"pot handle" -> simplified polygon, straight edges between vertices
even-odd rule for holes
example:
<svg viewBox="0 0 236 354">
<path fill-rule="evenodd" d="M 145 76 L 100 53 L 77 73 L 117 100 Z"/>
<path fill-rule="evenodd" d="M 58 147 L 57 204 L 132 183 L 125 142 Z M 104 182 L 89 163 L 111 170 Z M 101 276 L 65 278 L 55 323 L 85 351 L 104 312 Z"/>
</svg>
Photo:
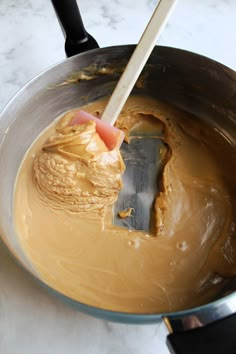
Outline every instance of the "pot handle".
<svg viewBox="0 0 236 354">
<path fill-rule="evenodd" d="M 83 23 L 78 6 L 76 0 L 51 0 L 56 13 L 60 24 L 63 30 L 65 38 L 65 52 L 68 57 L 93 49 L 98 48 L 99 46 L 95 39 L 85 30 Z"/>
<path fill-rule="evenodd" d="M 167 344 L 171 353 L 175 354 L 236 354 L 236 314 L 234 314 L 205 326 L 194 329 L 189 330 L 182 332 L 175 332 L 167 336 Z"/>
</svg>

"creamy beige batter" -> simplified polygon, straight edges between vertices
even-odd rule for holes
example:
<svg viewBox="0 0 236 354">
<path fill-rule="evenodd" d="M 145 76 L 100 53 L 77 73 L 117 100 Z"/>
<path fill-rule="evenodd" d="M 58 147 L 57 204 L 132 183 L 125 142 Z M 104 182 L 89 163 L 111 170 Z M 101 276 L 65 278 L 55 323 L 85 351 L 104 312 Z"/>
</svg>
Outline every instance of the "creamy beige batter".
<svg viewBox="0 0 236 354">
<path fill-rule="evenodd" d="M 117 126 L 125 132 L 127 141 L 131 130 L 139 131 L 157 128 L 162 131 L 168 150 L 163 155 L 165 165 L 160 183 L 161 191 L 156 198 L 154 209 L 155 217 L 155 226 L 151 233 L 128 230 L 112 225 L 112 207 L 122 186 L 121 180 L 124 167 L 118 148 L 109 151 L 96 133 L 94 123 L 73 127 L 68 125 L 74 113 L 69 114 L 43 132 L 33 144 L 24 158 L 16 181 L 14 205 L 15 225 L 22 247 L 43 280 L 49 285 L 66 295 L 81 302 L 102 308 L 133 313 L 152 313 L 179 310 L 202 304 L 214 298 L 227 282 L 228 278 L 236 275 L 236 267 L 235 202 L 236 198 L 235 179 L 232 173 L 236 167 L 235 153 L 230 143 L 216 129 L 206 126 L 196 118 L 151 99 L 144 97 L 130 97 L 117 122 Z M 107 101 L 102 100 L 82 108 L 95 115 L 100 115 Z"/>
</svg>

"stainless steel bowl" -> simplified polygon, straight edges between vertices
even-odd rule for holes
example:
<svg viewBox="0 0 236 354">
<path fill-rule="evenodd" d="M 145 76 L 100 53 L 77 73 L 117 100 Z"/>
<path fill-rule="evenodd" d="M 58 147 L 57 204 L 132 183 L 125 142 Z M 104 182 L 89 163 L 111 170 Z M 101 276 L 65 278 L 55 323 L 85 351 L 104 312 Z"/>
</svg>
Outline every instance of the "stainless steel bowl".
<svg viewBox="0 0 236 354">
<path fill-rule="evenodd" d="M 202 327 L 236 312 L 236 304 L 235 279 L 227 289 L 230 295 L 220 297 L 216 300 L 203 306 L 180 312 L 164 314 L 131 314 L 104 310 L 81 303 L 67 297 L 46 285 L 31 265 L 20 246 L 14 227 L 13 214 L 13 203 L 14 185 L 18 169 L 25 153 L 34 140 L 44 128 L 65 111 L 79 106 L 110 94 L 117 80 L 117 74 L 127 62 L 134 48 L 133 46 L 118 46 L 109 48 L 97 49 L 72 57 L 50 68 L 28 83 L 9 103 L 0 115 L 0 230 L 1 238 L 7 248 L 24 269 L 31 273 L 33 277 L 51 292 L 80 310 L 92 315 L 109 320 L 130 323 L 150 323 L 158 321 L 164 318 L 170 329 L 182 332 L 189 328 Z M 182 50 L 165 47 L 156 47 L 153 52 L 145 68 L 146 87 L 136 87 L 134 92 L 145 94 L 173 104 L 217 127 L 236 145 L 236 73 L 224 66 L 210 59 Z M 93 79 L 65 85 L 60 85 L 74 73 L 95 65 L 97 70 L 102 67 L 113 66 L 117 69 L 112 73 L 104 75 L 95 75 Z"/>
</svg>

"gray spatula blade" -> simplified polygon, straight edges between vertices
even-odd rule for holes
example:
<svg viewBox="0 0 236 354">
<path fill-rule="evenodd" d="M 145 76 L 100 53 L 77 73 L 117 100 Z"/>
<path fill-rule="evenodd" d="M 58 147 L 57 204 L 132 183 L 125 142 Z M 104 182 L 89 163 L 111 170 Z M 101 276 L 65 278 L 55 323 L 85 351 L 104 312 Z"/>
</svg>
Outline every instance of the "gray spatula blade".
<svg viewBox="0 0 236 354">
<path fill-rule="evenodd" d="M 126 168 L 123 178 L 123 188 L 120 193 L 117 201 L 114 207 L 114 218 L 113 223 L 119 226 L 130 229 L 141 230 L 149 232 L 152 227 L 153 203 L 158 192 L 158 180 L 163 167 L 163 163 L 160 154 L 160 149 L 166 146 L 161 139 L 156 137 L 137 137 L 133 136 L 129 144 L 123 143 L 121 148 L 121 152 Z M 132 215 L 123 219 L 118 216 L 119 212 L 133 207 Z"/>
</svg>

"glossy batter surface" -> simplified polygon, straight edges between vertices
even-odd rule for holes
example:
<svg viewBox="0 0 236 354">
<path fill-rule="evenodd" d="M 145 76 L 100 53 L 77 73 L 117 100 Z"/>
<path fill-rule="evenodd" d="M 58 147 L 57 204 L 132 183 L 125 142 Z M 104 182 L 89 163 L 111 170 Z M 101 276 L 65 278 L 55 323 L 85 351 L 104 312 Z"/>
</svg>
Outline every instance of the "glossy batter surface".
<svg viewBox="0 0 236 354">
<path fill-rule="evenodd" d="M 23 160 L 16 182 L 14 204 L 15 225 L 22 247 L 43 280 L 49 285 L 66 295 L 81 302 L 102 308 L 133 313 L 154 313 L 184 309 L 210 301 L 223 288 L 229 277 L 236 275 L 236 267 L 235 202 L 236 198 L 235 179 L 232 172 L 236 169 L 235 152 L 230 143 L 216 129 L 206 126 L 196 118 L 151 99 L 144 97 L 130 97 L 116 124 L 125 132 L 128 141 L 130 132 L 155 129 L 159 130 L 167 148 L 162 154 L 165 165 L 159 184 L 161 192 L 156 197 L 154 208 L 155 225 L 150 233 L 120 228 L 112 224 L 112 209 L 122 184 L 121 180 L 124 167 L 118 148 L 110 152 L 96 134 L 93 124 L 78 128 L 69 126 L 70 116 L 66 116 L 43 132 L 33 144 Z M 95 115 L 100 115 L 106 103 L 105 99 L 82 108 Z"/>
</svg>

